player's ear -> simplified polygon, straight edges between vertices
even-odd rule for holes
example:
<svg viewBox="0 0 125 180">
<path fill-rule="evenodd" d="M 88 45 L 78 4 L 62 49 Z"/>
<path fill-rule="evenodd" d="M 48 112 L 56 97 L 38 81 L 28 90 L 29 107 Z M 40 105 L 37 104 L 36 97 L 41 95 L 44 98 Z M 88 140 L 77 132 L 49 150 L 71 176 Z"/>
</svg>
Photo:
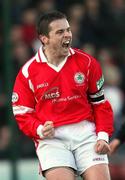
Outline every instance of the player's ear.
<svg viewBox="0 0 125 180">
<path fill-rule="evenodd" d="M 44 35 L 39 35 L 39 37 L 40 41 L 44 44 L 47 44 L 48 42 L 48 37 Z"/>
</svg>

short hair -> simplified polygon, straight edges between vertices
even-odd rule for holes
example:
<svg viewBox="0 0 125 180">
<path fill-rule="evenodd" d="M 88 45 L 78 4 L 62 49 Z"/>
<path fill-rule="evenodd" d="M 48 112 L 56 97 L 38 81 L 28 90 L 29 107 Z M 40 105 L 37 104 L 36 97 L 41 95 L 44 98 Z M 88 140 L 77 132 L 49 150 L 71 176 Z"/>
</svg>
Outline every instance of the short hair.
<svg viewBox="0 0 125 180">
<path fill-rule="evenodd" d="M 63 19 L 67 19 L 66 15 L 59 11 L 49 11 L 49 12 L 41 14 L 40 18 L 38 20 L 36 28 L 37 30 L 37 34 L 40 35 L 40 34 L 43 35 L 48 35 L 48 34 L 50 30 L 50 26 L 49 28 L 50 23 L 54 21 L 55 20 Z"/>
</svg>

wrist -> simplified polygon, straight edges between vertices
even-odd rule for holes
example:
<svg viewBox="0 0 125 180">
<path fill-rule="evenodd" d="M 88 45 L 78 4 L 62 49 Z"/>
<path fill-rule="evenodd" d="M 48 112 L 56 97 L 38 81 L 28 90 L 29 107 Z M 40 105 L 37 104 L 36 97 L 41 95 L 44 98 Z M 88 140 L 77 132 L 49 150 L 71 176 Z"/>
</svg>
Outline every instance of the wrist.
<svg viewBox="0 0 125 180">
<path fill-rule="evenodd" d="M 103 140 L 107 142 L 108 144 L 109 142 L 109 137 L 108 133 L 104 132 L 105 131 L 101 131 L 97 133 L 99 134 L 96 136 L 98 136 L 97 139 L 98 140 Z"/>
<path fill-rule="evenodd" d="M 44 126 L 40 125 L 37 127 L 36 133 L 37 131 L 37 135 L 41 138 L 39 139 L 43 139 L 44 135 L 43 137 L 42 131 L 43 127 Z"/>
</svg>

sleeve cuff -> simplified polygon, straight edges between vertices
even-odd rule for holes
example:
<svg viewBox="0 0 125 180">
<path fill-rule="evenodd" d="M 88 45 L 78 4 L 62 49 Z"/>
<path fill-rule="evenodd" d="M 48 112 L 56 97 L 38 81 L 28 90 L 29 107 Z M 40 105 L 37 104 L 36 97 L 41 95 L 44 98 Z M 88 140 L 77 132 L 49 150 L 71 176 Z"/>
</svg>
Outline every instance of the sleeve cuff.
<svg viewBox="0 0 125 180">
<path fill-rule="evenodd" d="M 105 140 L 108 144 L 109 142 L 109 137 L 108 133 L 102 131 L 98 133 L 97 141 L 98 140 Z"/>
<path fill-rule="evenodd" d="M 42 139 L 44 137 L 42 133 L 43 126 L 41 125 L 39 125 L 37 129 L 37 135 Z"/>
</svg>

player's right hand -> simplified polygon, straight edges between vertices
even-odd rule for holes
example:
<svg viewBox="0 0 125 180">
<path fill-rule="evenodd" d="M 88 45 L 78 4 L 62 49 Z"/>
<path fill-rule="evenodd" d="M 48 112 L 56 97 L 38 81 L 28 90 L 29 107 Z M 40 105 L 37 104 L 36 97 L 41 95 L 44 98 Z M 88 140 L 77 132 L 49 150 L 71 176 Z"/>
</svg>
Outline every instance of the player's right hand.
<svg viewBox="0 0 125 180">
<path fill-rule="evenodd" d="M 42 134 L 44 138 L 53 138 L 54 136 L 54 126 L 52 121 L 46 121 L 44 125 L 43 124 Z"/>
</svg>

